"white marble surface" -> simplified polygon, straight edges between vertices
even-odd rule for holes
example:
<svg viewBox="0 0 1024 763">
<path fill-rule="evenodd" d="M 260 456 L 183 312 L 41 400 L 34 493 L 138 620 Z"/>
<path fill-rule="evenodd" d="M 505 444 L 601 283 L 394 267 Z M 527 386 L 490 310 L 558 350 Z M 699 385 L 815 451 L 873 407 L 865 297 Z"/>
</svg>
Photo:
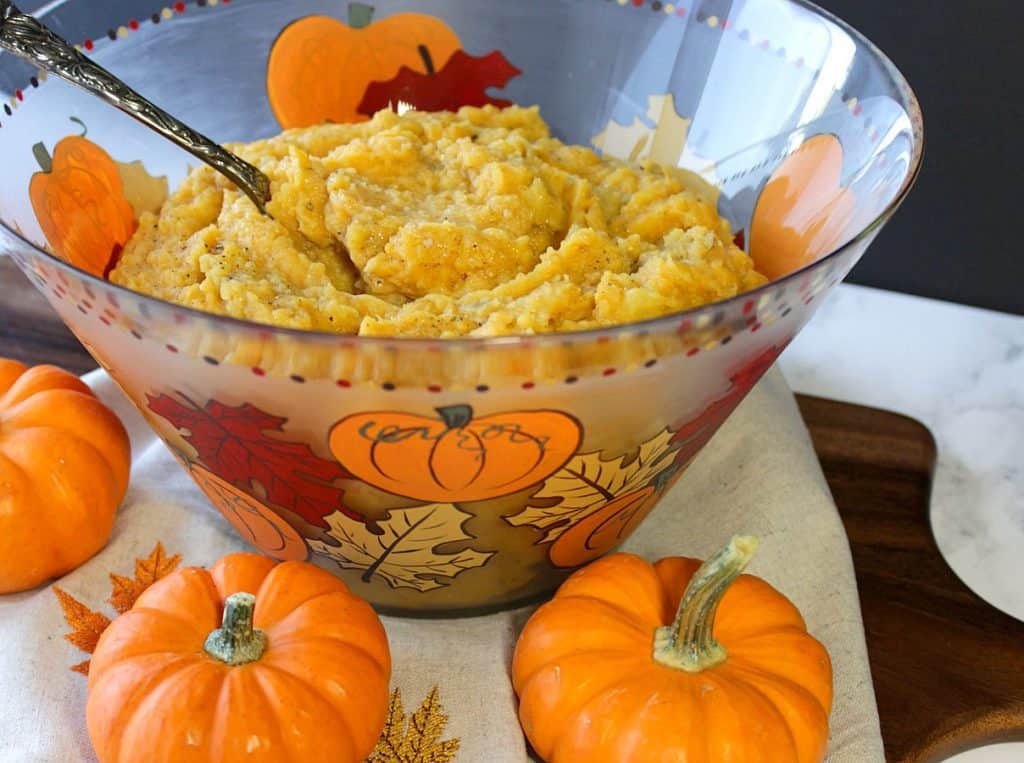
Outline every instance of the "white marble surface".
<svg viewBox="0 0 1024 763">
<path fill-rule="evenodd" d="M 781 367 L 795 391 L 892 410 L 917 418 L 930 428 L 938 443 L 938 463 L 932 499 L 932 522 L 938 545 L 953 569 L 976 593 L 1008 613 L 1024 621 L 1024 347 L 1024 318 L 846 284 L 839 286 L 781 358 Z M 958 763 L 1000 763 L 1024 760 L 1024 744 L 988 747 L 953 758 Z"/>
</svg>

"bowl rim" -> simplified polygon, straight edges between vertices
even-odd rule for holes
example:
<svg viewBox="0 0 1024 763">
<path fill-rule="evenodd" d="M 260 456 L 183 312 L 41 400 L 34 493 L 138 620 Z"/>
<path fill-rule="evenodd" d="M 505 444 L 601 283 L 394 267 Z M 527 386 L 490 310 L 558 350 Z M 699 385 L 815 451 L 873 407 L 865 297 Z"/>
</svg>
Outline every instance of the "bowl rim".
<svg viewBox="0 0 1024 763">
<path fill-rule="evenodd" d="M 37 246 L 0 219 L 0 232 L 31 250 L 35 254 L 48 258 L 60 269 L 72 271 L 76 277 L 92 285 L 111 290 L 118 296 L 159 305 L 161 309 L 182 313 L 197 321 L 217 324 L 245 333 L 257 332 L 304 342 L 335 344 L 342 340 L 351 346 L 362 345 L 392 349 L 436 348 L 438 344 L 464 350 L 482 350 L 528 344 L 533 348 L 553 344 L 568 345 L 633 334 L 657 334 L 676 330 L 680 323 L 712 311 L 727 309 L 762 297 L 805 276 L 869 240 L 898 210 L 915 184 L 922 168 L 925 145 L 923 118 L 917 95 L 901 71 L 879 47 L 847 22 L 810 0 L 770 0 L 803 8 L 839 27 L 870 52 L 883 67 L 905 101 L 901 105 L 907 110 L 915 140 L 909 171 L 898 191 L 888 205 L 845 244 L 788 274 L 745 292 L 691 308 L 643 320 L 573 331 L 474 337 L 451 337 L 368 336 L 279 326 L 206 311 L 142 293 L 96 276 L 62 260 L 54 254 Z M 41 17 L 74 0 L 51 0 L 37 9 L 33 15 Z"/>
</svg>

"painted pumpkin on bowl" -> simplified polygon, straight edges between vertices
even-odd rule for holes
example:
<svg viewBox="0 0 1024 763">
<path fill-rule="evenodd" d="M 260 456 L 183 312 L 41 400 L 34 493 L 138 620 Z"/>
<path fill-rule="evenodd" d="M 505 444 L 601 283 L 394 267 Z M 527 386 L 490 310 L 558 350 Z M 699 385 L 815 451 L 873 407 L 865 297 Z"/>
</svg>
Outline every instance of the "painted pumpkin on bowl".
<svg viewBox="0 0 1024 763">
<path fill-rule="evenodd" d="M 215 507 L 244 540 L 267 555 L 279 560 L 304 561 L 308 556 L 309 551 L 305 541 L 299 532 L 274 511 L 250 495 L 240 490 L 203 467 L 185 463 L 185 467 L 189 470 L 197 484 Z"/>
<path fill-rule="evenodd" d="M 129 438 L 118 416 L 103 404 L 79 378 L 52 365 L 29 368 L 13 360 L 0 358 L 0 594 L 26 590 L 74 569 L 98 552 L 109 539 L 116 511 L 127 490 L 131 458 Z"/>
<path fill-rule="evenodd" d="M 270 105 L 281 126 L 287 128 L 310 126 L 326 122 L 342 123 L 364 121 L 367 117 L 357 110 L 368 85 L 373 82 L 391 80 L 402 67 L 418 72 L 427 71 L 422 51 L 426 50 L 435 65 L 441 68 L 461 45 L 456 34 L 439 18 L 419 13 L 401 13 L 376 21 L 372 20 L 374 7 L 354 2 L 348 6 L 348 25 L 328 16 L 316 15 L 302 18 L 285 27 L 273 45 L 268 60 L 266 85 Z"/>
<path fill-rule="evenodd" d="M 66 136 L 55 145 L 52 158 L 42 143 L 36 143 L 32 150 L 42 171 L 34 174 L 30 180 L 29 193 L 33 210 L 47 240 L 59 258 L 97 277 L 105 277 L 135 230 L 136 222 L 132 206 L 126 201 L 120 168 L 105 150 L 83 136 Z"/>
<path fill-rule="evenodd" d="M 612 554 L 574 573 L 528 621 L 516 645 L 511 672 L 523 729 L 538 754 L 548 763 L 674 760 L 779 763 L 820 763 L 825 754 L 832 697 L 832 667 L 825 648 L 809 634 L 797 608 L 762 579 L 740 574 L 757 546 L 754 538 L 738 537 L 706 562 L 672 556 L 652 564 L 631 554 Z"/>
<path fill-rule="evenodd" d="M 780 278 L 801 268 L 828 254 L 841 244 L 848 233 L 860 227 L 852 224 L 857 212 L 857 200 L 852 190 L 841 183 L 844 155 L 842 144 L 833 134 L 824 134 L 811 137 L 779 165 L 761 191 L 754 210 L 750 232 L 750 253 L 759 271 L 770 278 Z"/>
<path fill-rule="evenodd" d="M 661 494 L 650 485 L 612 499 L 600 509 L 586 516 L 559 535 L 552 545 L 549 554 L 552 564 L 559 567 L 577 567 L 592 561 L 618 546 L 640 525 L 659 500 Z"/>
<path fill-rule="evenodd" d="M 370 606 L 330 573 L 305 562 L 280 562 L 254 554 L 235 554 L 222 558 L 209 571 L 195 567 L 178 570 L 148 588 L 129 611 L 115 619 L 102 634 L 90 664 L 86 718 L 90 738 L 100 763 L 167 761 L 279 763 L 358 763 L 371 754 L 384 724 L 389 703 L 390 655 L 384 627 Z"/>
<path fill-rule="evenodd" d="M 562 467 L 574 455 L 582 436 L 578 422 L 566 413 L 549 410 L 516 411 L 475 418 L 469 405 L 455 405 L 437 409 L 438 418 L 390 411 L 353 414 L 335 424 L 328 440 L 333 454 L 352 475 L 381 490 L 420 501 L 456 503 L 487 500 L 515 493 L 540 482 Z"/>
</svg>

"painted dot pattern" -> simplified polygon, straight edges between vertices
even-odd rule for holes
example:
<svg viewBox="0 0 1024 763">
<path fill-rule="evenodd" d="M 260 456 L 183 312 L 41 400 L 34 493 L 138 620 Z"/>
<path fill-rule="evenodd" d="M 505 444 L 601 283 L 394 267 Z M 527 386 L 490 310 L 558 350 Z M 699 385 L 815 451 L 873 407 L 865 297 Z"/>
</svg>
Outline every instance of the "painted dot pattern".
<svg viewBox="0 0 1024 763">
<path fill-rule="evenodd" d="M 695 329 L 699 331 L 716 330 L 719 334 L 699 345 L 690 346 L 682 355 L 689 358 L 731 343 L 738 333 L 745 331 L 753 333 L 792 313 L 793 308 L 785 299 L 788 287 L 782 284 L 771 293 L 761 295 L 758 299 L 746 299 L 730 316 L 729 311 L 719 308 L 693 318 L 685 318 L 675 330 L 682 335 Z M 58 299 L 66 298 L 70 287 L 85 294 L 76 303 L 76 308 L 84 315 L 94 314 L 103 325 L 117 328 L 120 305 L 115 293 L 106 293 L 105 300 L 111 307 L 98 306 L 99 298 L 88 284 L 76 282 L 74 288 L 63 271 L 56 271 L 58 283 L 51 285 L 42 264 L 30 265 L 21 255 L 15 255 L 14 260 L 39 283 Z M 796 291 L 803 306 L 810 305 L 819 293 L 836 285 L 843 274 L 835 272 L 844 264 L 840 261 L 829 263 L 806 274 L 797 284 Z M 615 376 L 622 368 L 606 367 L 592 373 L 597 378 Z M 145 321 L 152 320 L 151 310 L 141 301 L 136 307 Z M 128 331 L 136 340 L 145 341 L 144 328 L 134 326 Z M 202 361 L 212 367 L 220 366 L 221 360 L 209 355 L 203 355 Z M 572 374 L 562 380 L 563 384 L 572 385 L 582 381 L 580 375 Z M 163 349 L 174 356 L 180 354 L 179 346 L 166 342 Z M 185 313 L 174 312 L 174 323 L 180 325 L 190 319 Z M 338 388 L 349 389 L 354 385 L 347 379 L 338 379 L 333 382 Z M 525 391 L 533 389 L 538 385 L 534 380 L 525 380 L 518 385 Z M 378 384 L 383 391 L 394 391 L 398 386 L 389 380 Z M 651 369 L 659 363 L 658 358 L 649 358 L 641 364 L 644 369 Z M 254 366 L 249 369 L 255 377 L 262 378 L 268 374 L 264 369 Z M 473 388 L 478 395 L 490 392 L 490 385 L 478 384 Z M 293 374 L 287 377 L 295 384 L 304 384 L 307 380 L 304 376 Z M 423 389 L 435 394 L 445 391 L 441 385 L 431 384 Z M 607 343 L 612 337 L 602 335 L 594 339 L 596 345 Z M 648 336 L 650 332 L 644 328 L 634 333 L 637 338 Z M 260 335 L 265 339 L 272 337 L 271 332 L 261 330 Z M 345 347 L 355 346 L 356 342 L 345 340 Z M 391 351 L 398 351 L 397 346 L 388 346 Z"/>
</svg>

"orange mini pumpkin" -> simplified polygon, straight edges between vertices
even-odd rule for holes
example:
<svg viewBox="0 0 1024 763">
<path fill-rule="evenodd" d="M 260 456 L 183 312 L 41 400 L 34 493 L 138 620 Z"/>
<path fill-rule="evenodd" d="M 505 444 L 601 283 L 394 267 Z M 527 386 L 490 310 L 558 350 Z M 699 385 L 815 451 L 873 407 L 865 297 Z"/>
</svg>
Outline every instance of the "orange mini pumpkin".
<svg viewBox="0 0 1024 763">
<path fill-rule="evenodd" d="M 304 561 L 308 556 L 308 548 L 302 536 L 276 512 L 206 469 L 197 465 L 186 465 L 198 485 L 214 506 L 245 540 L 265 554 L 279 560 Z"/>
<path fill-rule="evenodd" d="M 129 438 L 117 415 L 99 401 L 79 378 L 56 367 L 46 365 L 29 368 L 13 360 L 0 358 L 0 594 L 26 590 L 73 570 L 100 550 L 109 538 L 115 515 L 127 489 L 131 459 Z"/>
<path fill-rule="evenodd" d="M 400 13 L 373 23 L 373 7 L 355 2 L 349 4 L 348 25 L 330 17 L 319 15 L 302 18 L 284 28 L 271 49 L 267 69 L 267 89 L 270 105 L 280 124 L 286 128 L 310 126 L 324 122 L 358 122 L 368 118 L 357 110 L 369 83 L 391 80 L 403 66 L 417 72 L 426 72 L 423 50 L 439 69 L 461 46 L 458 36 L 437 17 L 415 13 Z"/>
<path fill-rule="evenodd" d="M 481 501 L 512 494 L 540 482 L 562 467 L 573 456 L 582 438 L 579 423 L 566 413 L 549 410 L 518 411 L 475 418 L 470 405 L 456 405 L 436 409 L 439 418 L 389 411 L 354 414 L 338 422 L 331 431 L 329 445 L 336 458 L 354 476 L 379 489 L 416 500 L 451 503 Z"/>
<path fill-rule="evenodd" d="M 383 626 L 371 607 L 331 574 L 306 562 L 279 563 L 254 553 L 225 556 L 209 570 L 185 567 L 149 587 L 130 610 L 113 621 L 100 638 L 90 665 L 86 717 L 89 734 L 100 763 L 137 763 L 141 761 L 166 761 L 274 763 L 353 763 L 364 760 L 374 748 L 385 721 L 389 700 L 390 654 Z"/>
<path fill-rule="evenodd" d="M 704 564 L 692 559 L 670 557 L 651 564 L 631 554 L 612 554 L 576 572 L 528 621 L 515 648 L 512 669 L 513 684 L 520 700 L 519 715 L 524 731 L 538 754 L 549 763 L 683 760 L 693 763 L 818 763 L 825 754 L 832 697 L 831 663 L 824 647 L 808 634 L 800 613 L 786 598 L 761 579 L 740 574 L 756 548 L 755 538 L 737 537 Z"/>
<path fill-rule="evenodd" d="M 82 136 L 68 136 L 57 142 L 51 159 L 42 143 L 36 144 L 32 149 L 43 171 L 33 175 L 30 182 L 29 193 L 34 213 L 54 253 L 63 260 L 95 276 L 104 277 L 137 227 L 133 209 L 125 197 L 123 183 L 118 166 L 105 150 Z"/>
</svg>

